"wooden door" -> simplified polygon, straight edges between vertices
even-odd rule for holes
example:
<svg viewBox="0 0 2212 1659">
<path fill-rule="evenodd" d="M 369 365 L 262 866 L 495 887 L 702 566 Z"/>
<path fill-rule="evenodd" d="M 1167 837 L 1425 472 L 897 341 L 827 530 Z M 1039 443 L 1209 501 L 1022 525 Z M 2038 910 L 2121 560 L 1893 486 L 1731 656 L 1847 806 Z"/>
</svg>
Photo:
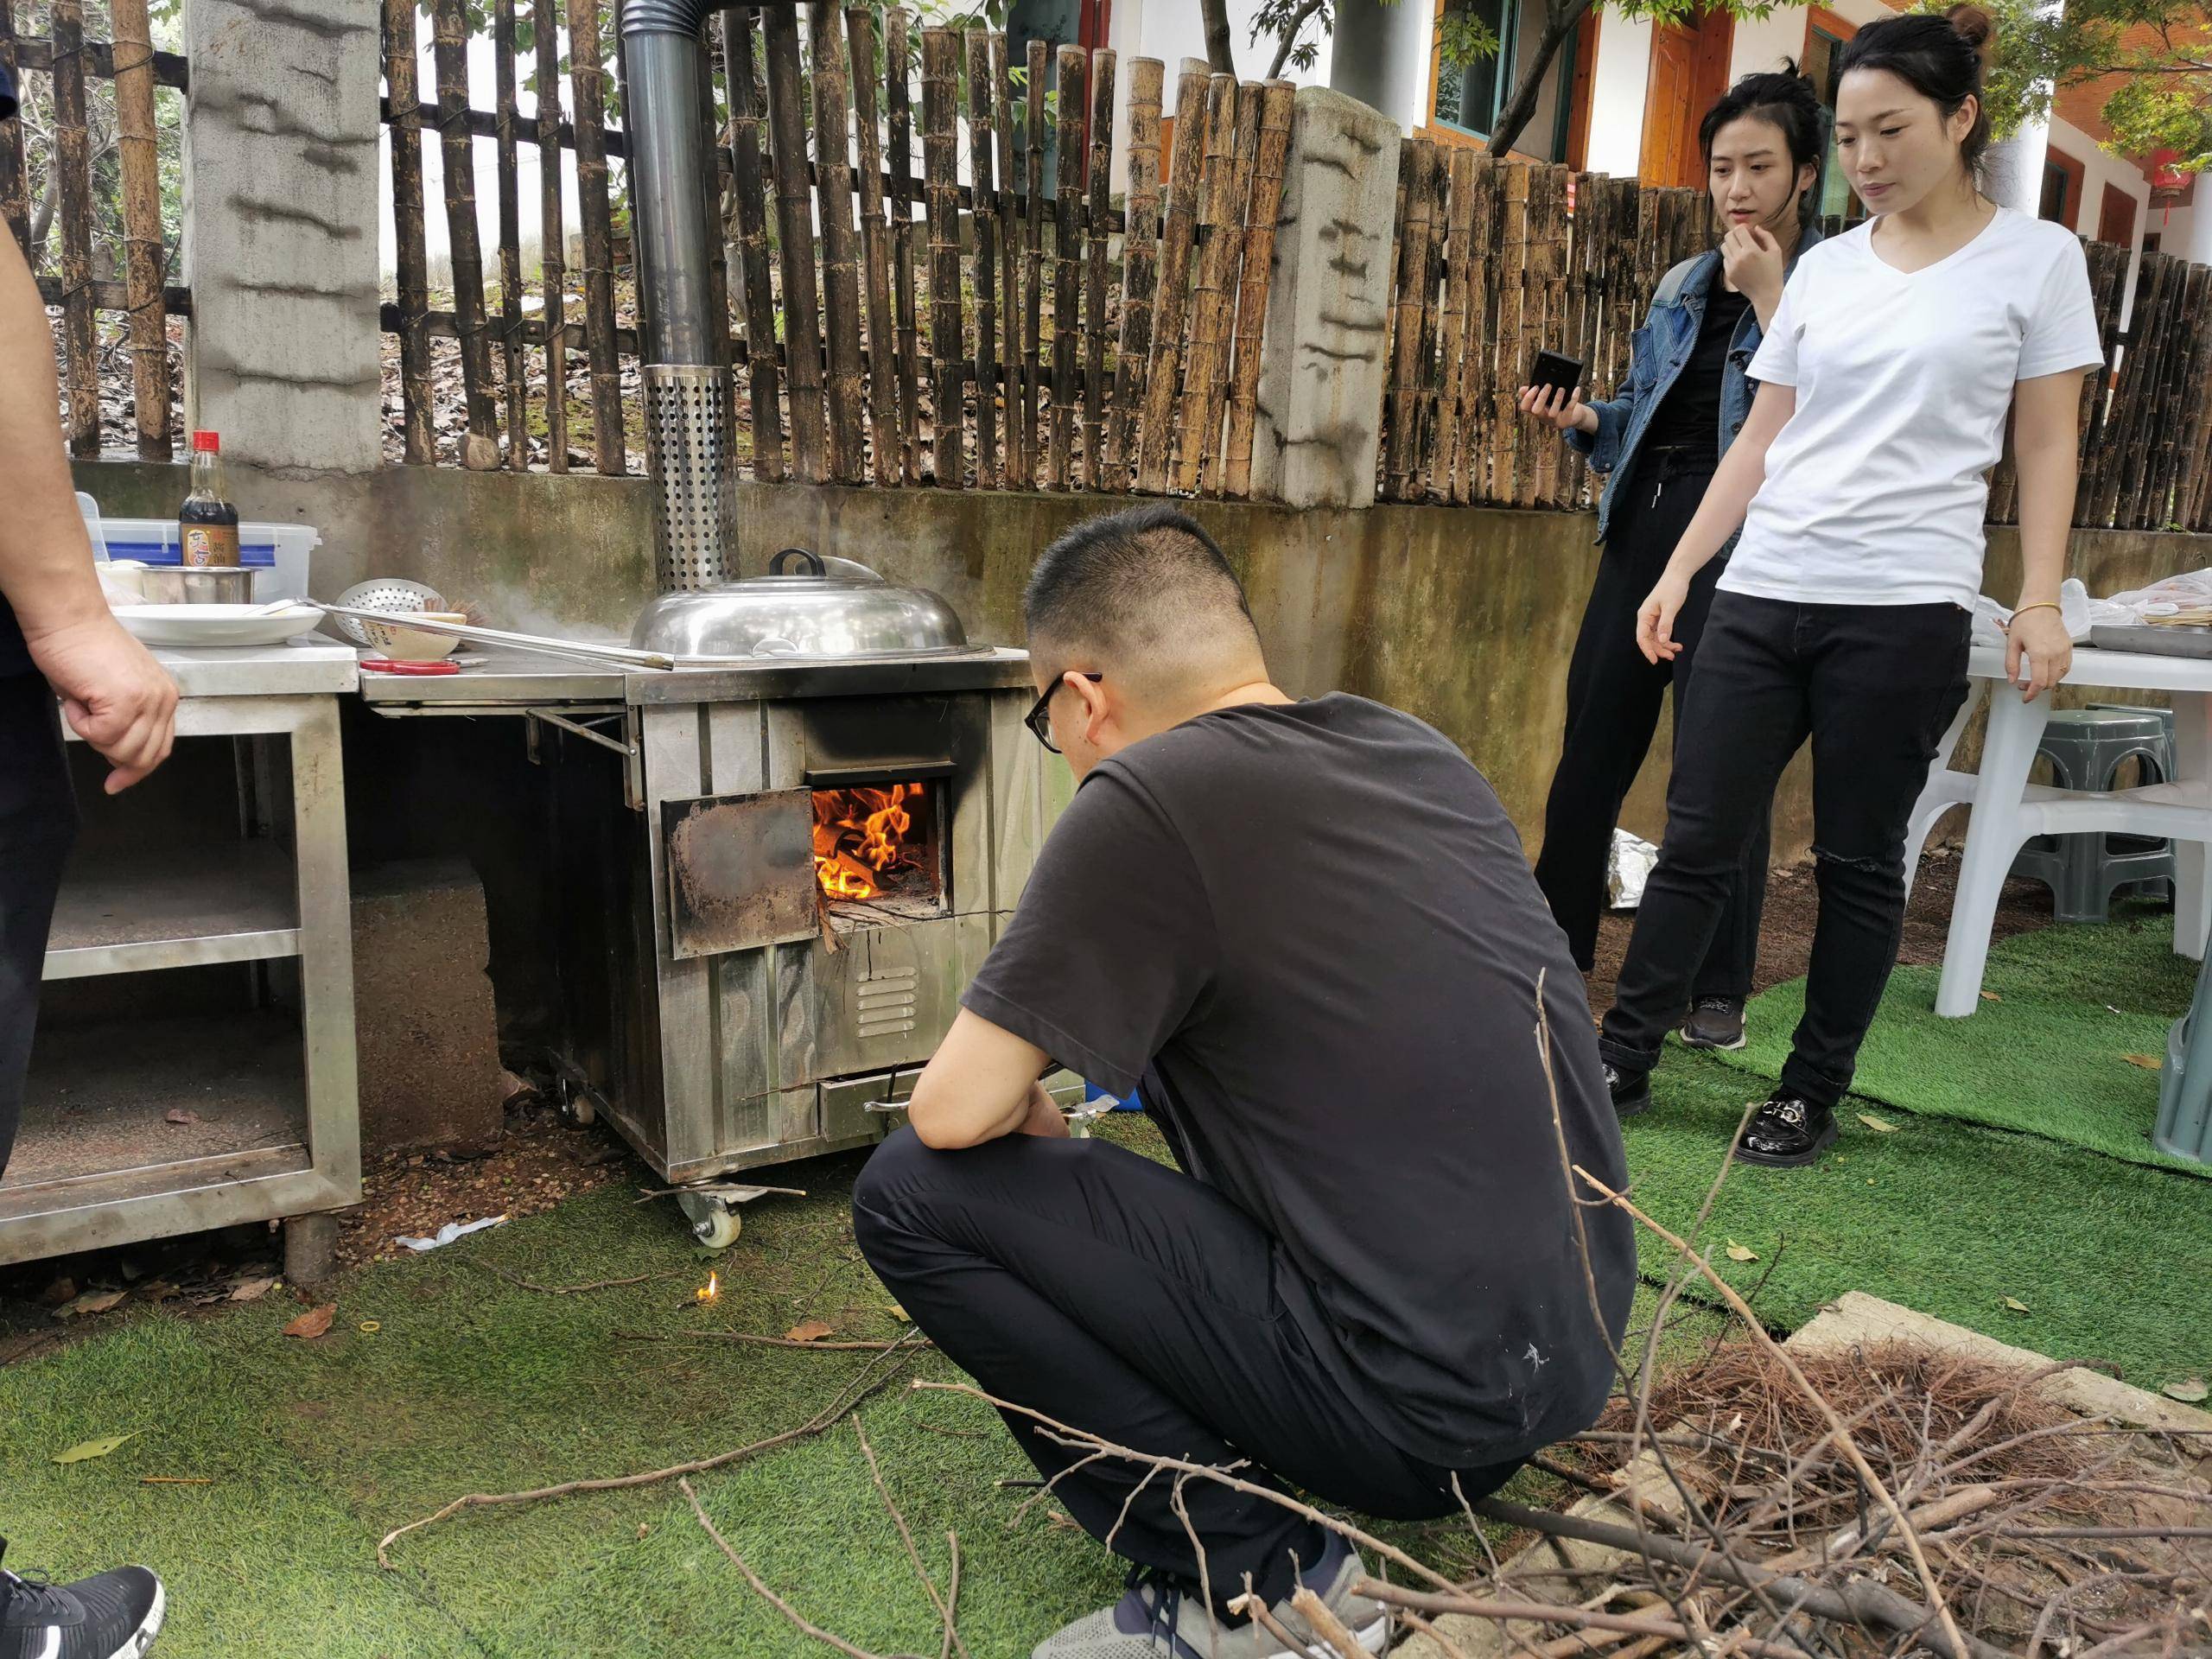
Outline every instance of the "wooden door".
<svg viewBox="0 0 2212 1659">
<path fill-rule="evenodd" d="M 1701 13 L 1688 25 L 1661 24 L 1654 31 L 1640 178 L 1649 184 L 1702 188 L 1707 177 L 1698 133 L 1705 112 L 1726 90 L 1733 30 L 1732 16 L 1719 9 Z"/>
<path fill-rule="evenodd" d="M 2124 247 L 2133 247 L 2136 222 L 2136 204 L 2134 199 L 2113 184 L 2107 183 L 2103 189 L 2096 240 Z"/>
</svg>

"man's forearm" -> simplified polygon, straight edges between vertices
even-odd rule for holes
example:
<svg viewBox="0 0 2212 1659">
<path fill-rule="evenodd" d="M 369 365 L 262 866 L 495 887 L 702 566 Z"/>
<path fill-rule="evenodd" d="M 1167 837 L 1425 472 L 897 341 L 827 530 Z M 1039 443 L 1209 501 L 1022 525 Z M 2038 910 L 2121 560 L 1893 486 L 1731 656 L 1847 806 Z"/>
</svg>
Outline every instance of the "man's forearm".
<svg viewBox="0 0 2212 1659">
<path fill-rule="evenodd" d="M 0 526 L 0 589 L 31 639 L 107 614 L 59 432 L 52 335 L 35 281 L 13 237 L 0 233 L 0 454 L 7 457 L 12 498 L 7 518 Z"/>
</svg>

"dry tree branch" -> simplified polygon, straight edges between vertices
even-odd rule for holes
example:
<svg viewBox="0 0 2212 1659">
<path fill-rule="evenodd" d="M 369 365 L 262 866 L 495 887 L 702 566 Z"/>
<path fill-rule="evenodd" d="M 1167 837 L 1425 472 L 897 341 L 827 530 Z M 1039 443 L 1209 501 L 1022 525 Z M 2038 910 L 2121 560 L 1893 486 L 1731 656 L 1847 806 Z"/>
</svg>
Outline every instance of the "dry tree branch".
<svg viewBox="0 0 2212 1659">
<path fill-rule="evenodd" d="M 571 1295 L 613 1288 L 632 1287 L 671 1278 L 689 1273 L 690 1268 L 681 1267 L 639 1276 L 606 1280 L 565 1286 L 545 1285 L 529 1281 L 495 1265 L 463 1255 L 460 1259 L 524 1291 L 556 1295 Z"/>
<path fill-rule="evenodd" d="M 849 1659 L 878 1659 L 877 1656 L 808 1621 L 767 1586 L 717 1530 L 687 1479 L 679 1478 L 677 1484 L 710 1539 L 744 1576 L 753 1589 L 787 1619 L 798 1631 L 848 1656 Z M 915 1656 L 898 1656 L 896 1659 L 915 1659 Z"/>
<path fill-rule="evenodd" d="M 472 1508 L 523 1504 L 579 1494 L 640 1487 L 727 1466 L 820 1433 L 890 1381 L 895 1372 L 883 1369 L 891 1354 L 880 1355 L 819 1414 L 797 1427 L 730 1451 L 663 1469 L 621 1477 L 574 1480 L 546 1487 L 501 1494 L 470 1494 L 455 1499 L 431 1515 L 395 1529 L 379 1541 L 376 1553 L 379 1567 L 395 1571 L 387 1551 L 398 1538 Z"/>
<path fill-rule="evenodd" d="M 1254 1589 L 1251 1575 L 1248 1573 L 1243 1576 L 1246 1590 L 1230 1603 L 1230 1611 L 1246 1616 L 1282 1645 L 1286 1654 L 1308 1653 L 1310 1649 L 1278 1621 Z M 1357 1646 L 1351 1656 L 1346 1656 L 1324 1638 L 1326 1656 L 1315 1656 L 1315 1659 L 1359 1659 Z"/>
<path fill-rule="evenodd" d="M 946 1535 L 950 1564 L 945 1600 L 945 1626 L 939 1659 L 950 1659 L 957 1628 L 956 1618 L 961 1581 L 961 1558 L 957 1531 L 949 1528 Z"/>
<path fill-rule="evenodd" d="M 887 1352 L 902 1348 L 922 1349 L 935 1346 L 926 1338 L 913 1340 L 913 1333 L 898 1339 L 803 1340 L 734 1332 L 695 1332 L 668 1333 L 615 1332 L 617 1339 L 645 1342 L 727 1342 L 783 1349 L 836 1352 Z"/>
<path fill-rule="evenodd" d="M 908 1525 L 889 1491 L 857 1412 L 851 1418 L 873 1481 L 897 1529 L 908 1556 L 943 1622 L 945 1643 L 957 1649 L 963 1659 L 973 1659 L 957 1630 L 950 1605 L 939 1592 L 921 1557 Z"/>
<path fill-rule="evenodd" d="M 1674 1620 L 1538 1603 L 1500 1601 L 1459 1594 L 1445 1594 L 1411 1591 L 1363 1579 L 1354 1584 L 1354 1592 L 1425 1613 L 1464 1615 L 1495 1620 L 1566 1624 L 1688 1643 L 1706 1650 L 1712 1639 Z M 1804 1649 L 1731 1633 L 1738 1649 L 1768 1659 L 1806 1659 Z"/>
<path fill-rule="evenodd" d="M 1791 1377 L 1830 1424 L 1831 1431 L 1859 1477 L 1897 1525 L 1902 1541 L 1927 1592 L 1932 1614 L 1955 1659 L 1967 1659 L 1969 1646 L 1945 1601 L 1928 1560 L 1894 1496 L 1878 1477 L 1836 1412 L 1810 1383 L 1793 1357 L 1768 1334 L 1736 1291 L 1707 1263 L 1698 1262 L 1701 1273 L 1743 1320 L 1757 1341 L 1779 1360 Z M 1689 1246 L 1629 1200 L 1577 1164 L 1575 1173 L 1605 1200 L 1617 1205 L 1678 1251 L 1696 1259 Z"/>
</svg>

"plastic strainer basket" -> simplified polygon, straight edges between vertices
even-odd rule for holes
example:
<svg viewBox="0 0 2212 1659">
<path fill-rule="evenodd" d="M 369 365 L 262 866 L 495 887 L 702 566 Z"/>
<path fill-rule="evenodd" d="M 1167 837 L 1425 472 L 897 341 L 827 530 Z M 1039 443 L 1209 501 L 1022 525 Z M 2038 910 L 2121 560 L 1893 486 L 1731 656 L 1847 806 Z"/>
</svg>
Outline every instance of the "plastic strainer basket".
<svg viewBox="0 0 2212 1659">
<path fill-rule="evenodd" d="M 397 616 L 425 612 L 444 612 L 451 609 L 441 594 L 428 585 L 404 579 L 385 578 L 359 583 L 342 593 L 335 602 L 340 607 L 377 612 Z M 340 616 L 334 619 L 344 632 L 358 645 L 374 645 L 364 623 L 355 618 Z"/>
</svg>

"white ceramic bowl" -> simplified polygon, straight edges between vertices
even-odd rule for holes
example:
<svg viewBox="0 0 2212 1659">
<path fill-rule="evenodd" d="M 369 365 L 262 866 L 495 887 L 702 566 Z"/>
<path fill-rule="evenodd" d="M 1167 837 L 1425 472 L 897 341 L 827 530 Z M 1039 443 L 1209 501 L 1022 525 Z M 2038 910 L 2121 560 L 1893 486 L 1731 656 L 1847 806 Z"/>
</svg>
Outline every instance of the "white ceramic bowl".
<svg viewBox="0 0 2212 1659">
<path fill-rule="evenodd" d="M 459 643 L 455 638 L 408 626 L 404 615 L 387 620 L 359 619 L 359 625 L 370 645 L 391 661 L 414 663 L 442 660 L 452 653 Z M 466 620 L 463 613 L 456 612 L 423 612 L 419 615 L 459 624 Z"/>
</svg>

